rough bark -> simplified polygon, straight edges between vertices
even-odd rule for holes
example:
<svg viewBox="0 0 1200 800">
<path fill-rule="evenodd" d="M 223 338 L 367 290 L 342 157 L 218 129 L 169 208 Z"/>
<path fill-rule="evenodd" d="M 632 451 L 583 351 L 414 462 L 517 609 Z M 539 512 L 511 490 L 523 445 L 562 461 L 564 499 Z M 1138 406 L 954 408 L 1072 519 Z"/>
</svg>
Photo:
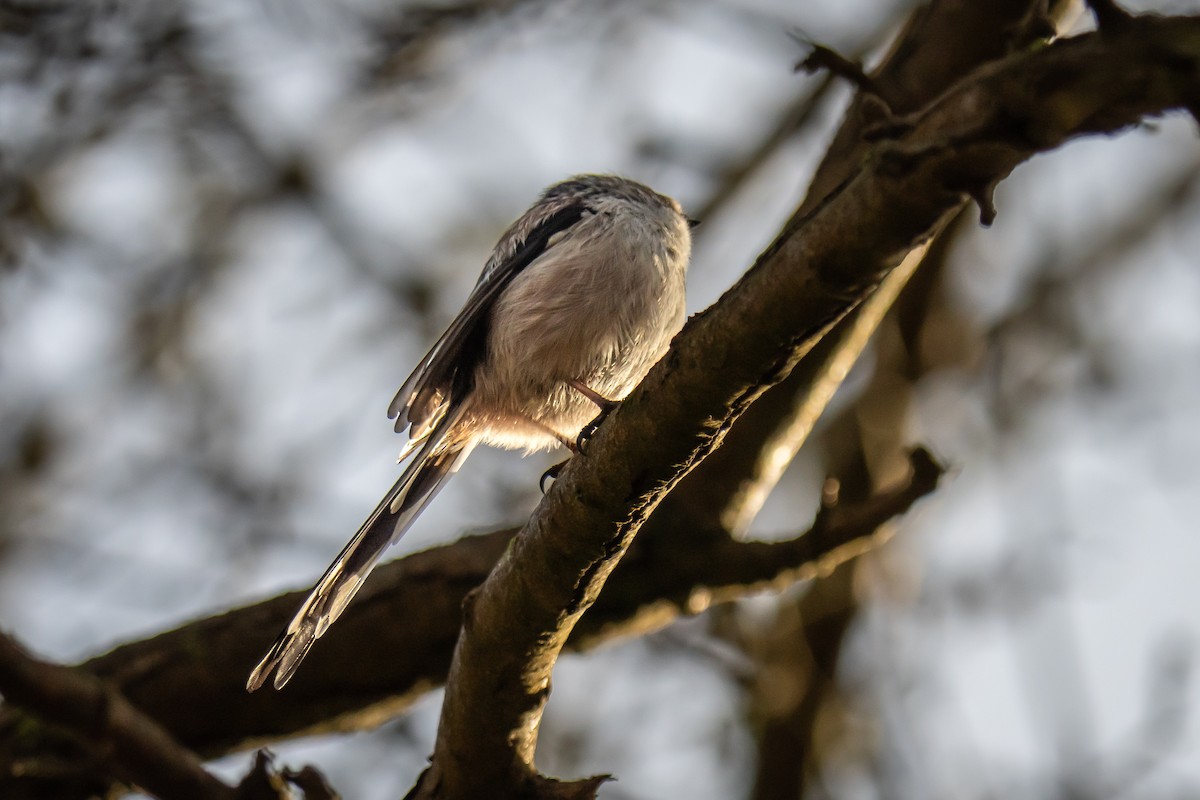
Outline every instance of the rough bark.
<svg viewBox="0 0 1200 800">
<path fill-rule="evenodd" d="M 713 519 L 735 534 L 745 530 L 804 441 L 878 324 L 921 261 L 922 253 L 914 250 L 900 267 L 890 273 L 869 301 L 846 316 L 786 378 L 757 401 L 717 451 L 679 484 L 649 521 L 647 533 L 658 535 L 656 521 L 685 518 L 707 527 Z M 1027 47 L 1053 32 L 1052 24 L 1070 4 L 1064 0 L 1000 0 L 983 4 L 969 0 L 939 0 L 915 12 L 869 80 L 873 91 L 881 94 L 893 114 L 914 113 L 976 67 Z M 861 134 L 872 118 L 878 120 L 878 97 L 860 92 L 851 103 L 812 181 L 799 213 L 811 211 L 857 168 L 869 146 Z M 665 531 L 679 526 L 666 522 Z"/>
</svg>

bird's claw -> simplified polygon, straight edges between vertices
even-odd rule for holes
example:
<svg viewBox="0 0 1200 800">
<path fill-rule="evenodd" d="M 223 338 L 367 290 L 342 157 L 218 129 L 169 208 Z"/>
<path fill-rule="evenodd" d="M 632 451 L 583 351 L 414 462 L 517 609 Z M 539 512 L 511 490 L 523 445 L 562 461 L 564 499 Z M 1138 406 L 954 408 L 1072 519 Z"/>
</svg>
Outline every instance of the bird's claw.
<svg viewBox="0 0 1200 800">
<path fill-rule="evenodd" d="M 618 404 L 614 402 L 609 405 L 602 406 L 599 413 L 593 420 L 582 427 L 575 441 L 575 448 L 577 452 L 583 454 L 587 443 L 595 434 L 608 415 L 616 408 Z"/>
<path fill-rule="evenodd" d="M 594 422 L 585 425 L 580 431 L 575 442 L 575 448 L 578 453 L 584 453 L 585 447 L 587 442 L 595 433 L 598 429 L 598 425 Z"/>
<path fill-rule="evenodd" d="M 546 492 L 545 484 L 548 480 L 555 481 L 568 461 L 563 461 L 552 466 L 543 473 L 539 481 L 539 488 L 544 496 Z"/>
</svg>

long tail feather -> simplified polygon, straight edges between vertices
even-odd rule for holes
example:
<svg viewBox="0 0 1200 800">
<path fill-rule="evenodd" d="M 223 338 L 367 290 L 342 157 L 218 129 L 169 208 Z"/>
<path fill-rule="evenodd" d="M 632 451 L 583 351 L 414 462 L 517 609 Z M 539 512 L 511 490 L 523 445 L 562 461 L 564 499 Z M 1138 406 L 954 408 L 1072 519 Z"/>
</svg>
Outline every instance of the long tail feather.
<svg viewBox="0 0 1200 800">
<path fill-rule="evenodd" d="M 253 671 L 247 682 L 247 690 L 252 692 L 261 687 L 274 671 L 274 687 L 279 690 L 286 684 L 313 644 L 339 616 L 362 585 L 386 549 L 403 535 L 452 474 L 456 472 L 474 447 L 474 442 L 446 442 L 446 436 L 457 420 L 457 415 L 450 415 L 437 426 L 413 461 L 330 566 L 266 655 Z"/>
</svg>

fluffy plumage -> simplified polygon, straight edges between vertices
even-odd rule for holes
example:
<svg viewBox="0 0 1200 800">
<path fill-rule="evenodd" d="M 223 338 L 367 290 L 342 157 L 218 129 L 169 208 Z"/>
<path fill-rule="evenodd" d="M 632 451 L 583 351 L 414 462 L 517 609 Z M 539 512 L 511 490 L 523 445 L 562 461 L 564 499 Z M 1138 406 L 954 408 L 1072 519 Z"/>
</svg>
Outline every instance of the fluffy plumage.
<svg viewBox="0 0 1200 800">
<path fill-rule="evenodd" d="M 389 545 L 398 540 L 478 443 L 533 451 L 562 444 L 572 448 L 576 435 L 597 414 L 597 405 L 571 384 L 582 385 L 604 399 L 623 400 L 664 352 L 684 321 L 684 282 L 691 244 L 689 225 L 677 202 L 633 181 L 614 176 L 584 175 L 554 185 L 503 234 L 462 310 L 400 388 L 389 409 L 398 433 L 407 429 L 409 438 L 400 458 L 417 453 L 402 475 L 331 565 L 248 680 L 247 690 L 256 690 L 274 673 L 273 686 L 281 689 L 315 641 L 338 617 Z"/>
</svg>

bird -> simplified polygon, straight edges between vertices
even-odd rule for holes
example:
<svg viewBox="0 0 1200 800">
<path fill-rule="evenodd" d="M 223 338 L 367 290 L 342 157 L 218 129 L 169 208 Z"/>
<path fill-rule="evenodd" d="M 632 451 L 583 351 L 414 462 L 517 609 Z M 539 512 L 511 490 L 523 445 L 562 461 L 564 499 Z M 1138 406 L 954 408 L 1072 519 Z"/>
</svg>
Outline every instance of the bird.
<svg viewBox="0 0 1200 800">
<path fill-rule="evenodd" d="M 666 351 L 685 320 L 685 283 L 693 224 L 677 201 L 633 180 L 613 175 L 585 174 L 551 185 L 501 236 L 462 309 L 400 387 L 388 410 L 397 433 L 408 432 L 399 460 L 413 459 L 321 578 L 247 681 L 247 691 L 257 691 L 274 673 L 273 686 L 279 690 L 291 679 L 304 656 L 340 615 L 387 548 L 399 539 L 479 443 L 531 452 L 562 446 L 577 454 L 605 416 L 628 395 Z"/>
</svg>

